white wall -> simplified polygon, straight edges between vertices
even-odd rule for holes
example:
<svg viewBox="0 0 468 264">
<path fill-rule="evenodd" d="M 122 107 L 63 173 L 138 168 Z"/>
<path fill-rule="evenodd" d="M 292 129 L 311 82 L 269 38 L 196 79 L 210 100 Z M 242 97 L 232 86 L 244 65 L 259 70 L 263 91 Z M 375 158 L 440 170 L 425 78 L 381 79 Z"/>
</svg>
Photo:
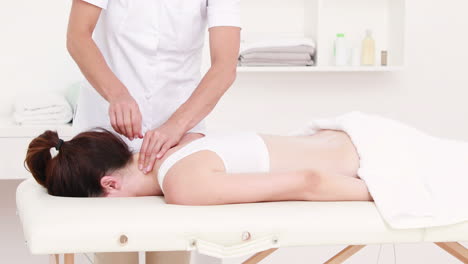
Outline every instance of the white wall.
<svg viewBox="0 0 468 264">
<path fill-rule="evenodd" d="M 408 0 L 407 23 L 407 68 L 404 72 L 392 73 L 311 73 L 267 74 L 242 73 L 233 87 L 222 100 L 208 120 L 209 129 L 252 129 L 272 133 L 281 133 L 300 126 L 311 118 L 333 115 L 352 110 L 362 110 L 380 114 L 401 120 L 437 136 L 468 140 L 468 108 L 466 103 L 468 96 L 468 38 L 466 31 L 468 24 L 466 13 L 468 2 L 463 0 Z M 69 1 L 57 1 L 51 2 L 18 0 L 4 1 L 0 10 L 0 74 L 2 88 L 0 98 L 0 113 L 8 113 L 11 108 L 11 101 L 18 92 L 32 90 L 60 90 L 79 79 L 79 73 L 66 52 L 64 38 Z M 17 182 L 0 182 L 0 255 L 5 263 L 40 263 L 41 257 L 30 257 L 24 247 L 18 223 L 14 214 L 14 190 Z M 460 263 L 432 244 L 397 245 L 397 263 Z M 263 263 L 320 263 L 341 247 L 316 247 L 312 248 L 291 248 L 279 250 Z M 348 263 L 376 263 L 377 245 L 359 253 Z M 392 263 L 392 250 L 390 245 L 384 245 L 380 263 Z M 223 263 L 239 263 L 240 259 L 226 259 Z"/>
<path fill-rule="evenodd" d="M 468 113 L 467 101 L 468 97 L 468 35 L 466 31 L 468 24 L 465 12 L 468 8 L 468 2 L 460 0 L 436 1 L 411 0 L 407 2 L 407 28 L 406 71 L 391 73 L 247 73 L 239 74 L 236 84 L 224 97 L 210 118 L 211 128 L 222 129 L 231 127 L 254 128 L 264 131 L 280 132 L 299 125 L 313 117 L 333 115 L 352 110 L 368 111 L 399 119 L 435 135 L 468 140 L 468 122 L 464 122 Z"/>
<path fill-rule="evenodd" d="M 42 1 L 20 0 L 11 1 L 1 0 L 0 15 L 0 58 L 0 78 L 1 82 L 0 109 L 0 114 L 5 114 L 11 112 L 12 102 L 17 95 L 31 91 L 62 91 L 81 78 L 78 67 L 74 64 L 66 49 L 66 31 L 71 0 L 53 1 Z"/>
</svg>

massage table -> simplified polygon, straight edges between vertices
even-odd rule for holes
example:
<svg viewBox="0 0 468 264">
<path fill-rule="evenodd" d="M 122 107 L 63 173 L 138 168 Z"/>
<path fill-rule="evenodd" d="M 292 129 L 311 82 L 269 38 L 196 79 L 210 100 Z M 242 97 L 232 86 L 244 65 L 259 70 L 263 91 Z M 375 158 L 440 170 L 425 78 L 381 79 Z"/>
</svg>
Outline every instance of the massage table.
<svg viewBox="0 0 468 264">
<path fill-rule="evenodd" d="M 207 206 L 187 206 L 166 204 L 163 196 L 122 198 L 74 198 L 50 196 L 34 179 L 27 179 L 19 185 L 16 196 L 18 213 L 23 227 L 25 241 L 32 254 L 49 254 L 51 263 L 59 263 L 59 254 L 64 254 L 63 260 L 67 264 L 74 263 L 74 253 L 98 252 L 187 251 L 196 250 L 202 254 L 220 258 L 237 257 L 249 254 L 255 254 L 243 263 L 248 264 L 258 263 L 280 247 L 327 245 L 350 245 L 325 263 L 342 263 L 367 244 L 433 242 L 464 263 L 468 263 L 468 250 L 457 242 L 468 241 L 468 221 L 448 226 L 416 229 L 391 229 L 382 218 L 373 202 L 329 202 L 295 201 L 269 202 Z"/>
</svg>

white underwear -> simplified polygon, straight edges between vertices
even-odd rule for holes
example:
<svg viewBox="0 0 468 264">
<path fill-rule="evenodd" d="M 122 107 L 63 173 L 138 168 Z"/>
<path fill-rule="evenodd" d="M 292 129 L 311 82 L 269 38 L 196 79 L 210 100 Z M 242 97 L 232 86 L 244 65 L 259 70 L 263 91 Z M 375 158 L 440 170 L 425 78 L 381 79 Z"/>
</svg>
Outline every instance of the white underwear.
<svg viewBox="0 0 468 264">
<path fill-rule="evenodd" d="M 170 155 L 161 165 L 158 171 L 158 179 L 161 189 L 164 194 L 163 186 L 163 182 L 166 174 L 171 167 L 177 162 L 187 156 L 202 150 L 209 150 L 215 152 L 223 161 L 227 173 L 246 173 L 269 172 L 270 168 L 270 159 L 267 147 L 263 139 L 256 132 L 233 132 L 231 133 L 205 133 L 206 136 L 195 140 L 189 143 Z"/>
</svg>

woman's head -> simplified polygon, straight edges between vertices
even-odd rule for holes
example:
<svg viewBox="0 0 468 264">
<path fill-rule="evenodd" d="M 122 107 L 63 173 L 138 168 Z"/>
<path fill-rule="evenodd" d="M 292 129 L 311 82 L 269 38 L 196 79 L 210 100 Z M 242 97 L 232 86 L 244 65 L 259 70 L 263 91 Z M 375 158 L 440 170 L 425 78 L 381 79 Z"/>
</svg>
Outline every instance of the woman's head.
<svg viewBox="0 0 468 264">
<path fill-rule="evenodd" d="M 106 129 L 98 128 L 98 129 L 81 133 L 77 135 L 69 141 L 66 141 L 61 145 L 57 155 L 52 157 L 50 150 L 58 145 L 59 139 L 57 132 L 48 130 L 33 140 L 29 145 L 25 161 L 27 167 L 32 174 L 36 181 L 47 189 L 49 194 L 57 196 L 80 197 L 96 197 L 105 195 L 101 180 L 105 176 L 113 172 L 123 168 L 132 160 L 132 154 L 125 142 L 119 137 Z"/>
</svg>

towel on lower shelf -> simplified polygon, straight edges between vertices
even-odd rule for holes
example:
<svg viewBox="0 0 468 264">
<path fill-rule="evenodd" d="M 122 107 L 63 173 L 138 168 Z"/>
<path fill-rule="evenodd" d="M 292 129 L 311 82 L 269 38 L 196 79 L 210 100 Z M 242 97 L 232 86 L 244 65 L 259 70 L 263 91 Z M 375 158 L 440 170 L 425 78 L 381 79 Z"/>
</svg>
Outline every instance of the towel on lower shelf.
<svg viewBox="0 0 468 264">
<path fill-rule="evenodd" d="M 252 42 L 242 44 L 239 57 L 239 65 L 242 66 L 310 66 L 314 64 L 313 57 L 315 53 L 315 43 L 312 39 L 306 38 L 278 38 Z"/>
<path fill-rule="evenodd" d="M 23 96 L 17 99 L 14 105 L 14 119 L 16 123 L 25 125 L 30 124 L 65 124 L 71 121 L 73 116 L 73 112 L 72 108 L 64 96 L 53 93 L 47 94 Z"/>
</svg>

